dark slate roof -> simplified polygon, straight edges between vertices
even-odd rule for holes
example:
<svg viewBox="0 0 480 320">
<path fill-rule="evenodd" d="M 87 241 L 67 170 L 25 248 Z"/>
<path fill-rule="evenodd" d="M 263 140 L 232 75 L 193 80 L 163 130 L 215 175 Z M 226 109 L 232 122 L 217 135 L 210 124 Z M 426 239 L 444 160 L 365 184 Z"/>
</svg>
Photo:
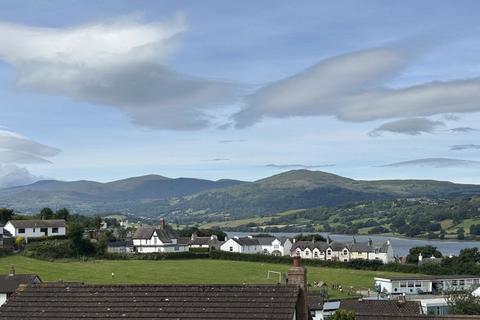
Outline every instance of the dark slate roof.
<svg viewBox="0 0 480 320">
<path fill-rule="evenodd" d="M 374 252 L 374 249 L 370 246 L 368 242 L 355 242 L 350 245 L 349 250 L 352 252 Z"/>
<path fill-rule="evenodd" d="M 293 245 L 291 249 L 292 252 L 296 250 L 298 248 L 302 250 L 304 250 L 308 247 L 311 251 L 312 250 L 316 248 L 320 251 L 322 252 L 326 250 L 329 246 L 326 242 L 316 241 L 318 242 L 306 241 L 296 241 Z"/>
<path fill-rule="evenodd" d="M 41 281 L 38 275 L 30 274 L 18 274 L 14 275 L 0 275 L 0 293 L 13 293 L 22 284 L 27 284 L 40 283 Z"/>
<path fill-rule="evenodd" d="M 320 294 L 309 294 L 307 295 L 306 296 L 306 301 L 308 306 L 310 310 L 323 310 L 324 300 L 324 296 Z"/>
<path fill-rule="evenodd" d="M 191 238 L 189 237 L 179 237 L 177 240 L 177 244 L 182 245 L 189 245 L 189 244 L 191 240 Z"/>
<path fill-rule="evenodd" d="M 259 243 L 261 245 L 265 245 L 265 246 L 269 245 L 273 244 L 271 243 L 277 238 L 273 237 L 256 237 L 253 239 L 256 239 Z"/>
<path fill-rule="evenodd" d="M 14 227 L 19 228 L 31 228 L 36 227 L 40 228 L 57 227 L 65 227 L 65 220 L 61 219 L 46 220 L 32 219 L 30 220 L 11 220 L 9 221 Z"/>
<path fill-rule="evenodd" d="M 135 319 L 248 319 L 252 320 L 259 319 L 293 319 L 299 295 L 299 287 L 289 286 L 208 285 L 91 285 L 59 283 L 51 283 L 38 285 L 30 285 L 17 291 L 0 310 L 0 319 Z"/>
<path fill-rule="evenodd" d="M 136 230 L 133 237 L 135 239 L 151 239 L 152 235 L 156 231 L 158 237 L 162 242 L 166 243 L 171 242 L 171 239 L 177 239 L 178 235 L 173 231 L 170 226 L 167 225 L 167 226 L 163 228 L 148 227 L 141 227 Z"/>
<path fill-rule="evenodd" d="M 329 245 L 332 250 L 336 251 L 340 251 L 346 248 L 348 249 L 349 247 L 349 245 L 345 243 L 341 242 L 334 241 Z"/>
<path fill-rule="evenodd" d="M 188 244 L 193 245 L 198 245 L 200 246 L 209 245 L 211 238 L 209 237 L 197 237 L 195 238 L 190 240 Z"/>
<path fill-rule="evenodd" d="M 350 300 L 342 300 L 340 303 L 340 309 L 348 310 L 353 311 L 357 314 L 369 314 L 373 313 L 378 314 L 421 314 L 421 307 L 420 302 L 416 301 L 405 301 L 402 303 L 396 300 L 370 300 L 352 299 Z"/>
<path fill-rule="evenodd" d="M 260 244 L 257 238 L 241 237 L 243 238 L 231 238 L 238 243 L 243 246 L 256 246 L 260 245 Z"/>
</svg>

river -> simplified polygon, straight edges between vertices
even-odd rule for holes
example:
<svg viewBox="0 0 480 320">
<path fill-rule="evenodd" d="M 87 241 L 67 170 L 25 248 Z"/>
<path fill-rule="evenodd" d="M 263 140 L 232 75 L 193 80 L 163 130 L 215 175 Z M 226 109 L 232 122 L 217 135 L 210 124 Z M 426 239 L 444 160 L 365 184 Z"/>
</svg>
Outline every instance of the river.
<svg viewBox="0 0 480 320">
<path fill-rule="evenodd" d="M 408 238 L 401 238 L 388 236 L 374 235 L 355 235 L 354 237 L 361 242 L 365 242 L 372 238 L 373 243 L 379 245 L 388 240 L 391 242 L 396 256 L 404 256 L 408 254 L 410 248 L 418 246 L 422 246 L 431 245 L 437 247 L 440 252 L 445 256 L 453 255 L 457 255 L 462 249 L 467 248 L 480 247 L 480 242 L 476 241 L 465 241 L 443 240 L 412 239 Z M 347 242 L 351 242 L 354 236 L 350 235 L 338 235 L 336 234 L 320 233 L 324 236 L 330 236 L 331 239 L 335 241 Z M 244 237 L 249 235 L 252 233 L 238 232 L 227 232 L 228 236 L 231 237 L 235 236 Z M 282 236 L 293 237 L 299 234 L 297 233 L 269 233 L 279 237 Z"/>
</svg>

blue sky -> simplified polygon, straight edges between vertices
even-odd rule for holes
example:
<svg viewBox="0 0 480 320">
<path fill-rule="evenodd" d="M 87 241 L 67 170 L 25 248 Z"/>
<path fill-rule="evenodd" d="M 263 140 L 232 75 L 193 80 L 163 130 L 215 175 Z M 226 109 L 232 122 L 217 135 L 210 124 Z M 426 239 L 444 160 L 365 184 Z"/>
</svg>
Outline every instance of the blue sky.
<svg viewBox="0 0 480 320">
<path fill-rule="evenodd" d="M 0 175 L 19 176 L 25 181 L 46 177 L 67 180 L 86 179 L 104 181 L 151 173 L 174 177 L 185 176 L 214 179 L 225 178 L 253 180 L 294 168 L 322 170 L 358 179 L 423 178 L 480 183 L 480 47 L 477 1 L 240 1 L 41 1 L 0 1 L 0 96 Z"/>
</svg>

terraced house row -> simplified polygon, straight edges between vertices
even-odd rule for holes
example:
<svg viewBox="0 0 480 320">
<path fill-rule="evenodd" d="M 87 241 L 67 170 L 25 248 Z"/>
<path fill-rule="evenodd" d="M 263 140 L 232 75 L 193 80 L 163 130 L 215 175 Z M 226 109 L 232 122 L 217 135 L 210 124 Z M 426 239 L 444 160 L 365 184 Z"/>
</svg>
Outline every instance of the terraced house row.
<svg viewBox="0 0 480 320">
<path fill-rule="evenodd" d="M 328 260 L 346 262 L 356 259 L 373 260 L 379 260 L 386 264 L 386 263 L 395 262 L 394 250 L 389 240 L 379 246 L 375 246 L 372 241 L 366 242 L 358 242 L 354 239 L 352 243 L 347 243 L 334 241 L 330 242 L 314 241 L 298 241 L 294 243 L 291 249 L 291 256 L 299 256 L 304 259 L 309 259 Z"/>
</svg>

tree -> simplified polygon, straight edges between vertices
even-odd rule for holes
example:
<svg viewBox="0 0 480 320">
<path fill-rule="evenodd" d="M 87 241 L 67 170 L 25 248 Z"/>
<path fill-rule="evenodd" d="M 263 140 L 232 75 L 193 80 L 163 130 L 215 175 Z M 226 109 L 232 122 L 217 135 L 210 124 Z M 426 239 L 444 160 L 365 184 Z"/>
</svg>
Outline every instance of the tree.
<svg viewBox="0 0 480 320">
<path fill-rule="evenodd" d="M 409 250 L 409 254 L 407 257 L 407 262 L 410 263 L 418 263 L 418 257 L 420 253 L 425 258 L 435 257 L 436 258 L 441 258 L 442 254 L 437 248 L 433 246 L 427 245 L 428 246 L 418 247 L 413 247 Z"/>
<path fill-rule="evenodd" d="M 57 219 L 61 219 L 68 220 L 69 216 L 70 218 L 70 213 L 68 209 L 64 208 L 57 210 L 54 215 L 55 218 Z"/>
<path fill-rule="evenodd" d="M 43 208 L 40 212 L 40 219 L 45 220 L 47 220 L 52 219 L 52 218 L 54 214 L 53 210 L 51 208 L 45 207 L 47 208 Z"/>
<path fill-rule="evenodd" d="M 333 315 L 329 317 L 329 320 L 355 320 L 355 312 L 351 311 L 344 310 L 342 309 L 338 309 Z"/>
<path fill-rule="evenodd" d="M 464 240 L 465 238 L 465 231 L 463 227 L 461 227 L 457 229 L 457 239 L 460 240 Z"/>
<path fill-rule="evenodd" d="M 480 297 L 474 295 L 470 292 L 466 291 L 459 291 L 455 292 L 451 292 L 448 294 L 446 299 L 449 307 L 449 314 L 462 315 L 480 315 Z"/>
<path fill-rule="evenodd" d="M 0 223 L 5 224 L 10 220 L 13 218 L 14 214 L 14 210 L 5 208 L 0 208 Z"/>
<path fill-rule="evenodd" d="M 81 225 L 77 223 L 69 224 L 68 231 L 68 235 L 67 235 L 69 242 L 69 246 L 73 256 L 78 256 L 91 255 L 96 251 L 90 240 L 83 238 L 84 229 Z"/>
</svg>

